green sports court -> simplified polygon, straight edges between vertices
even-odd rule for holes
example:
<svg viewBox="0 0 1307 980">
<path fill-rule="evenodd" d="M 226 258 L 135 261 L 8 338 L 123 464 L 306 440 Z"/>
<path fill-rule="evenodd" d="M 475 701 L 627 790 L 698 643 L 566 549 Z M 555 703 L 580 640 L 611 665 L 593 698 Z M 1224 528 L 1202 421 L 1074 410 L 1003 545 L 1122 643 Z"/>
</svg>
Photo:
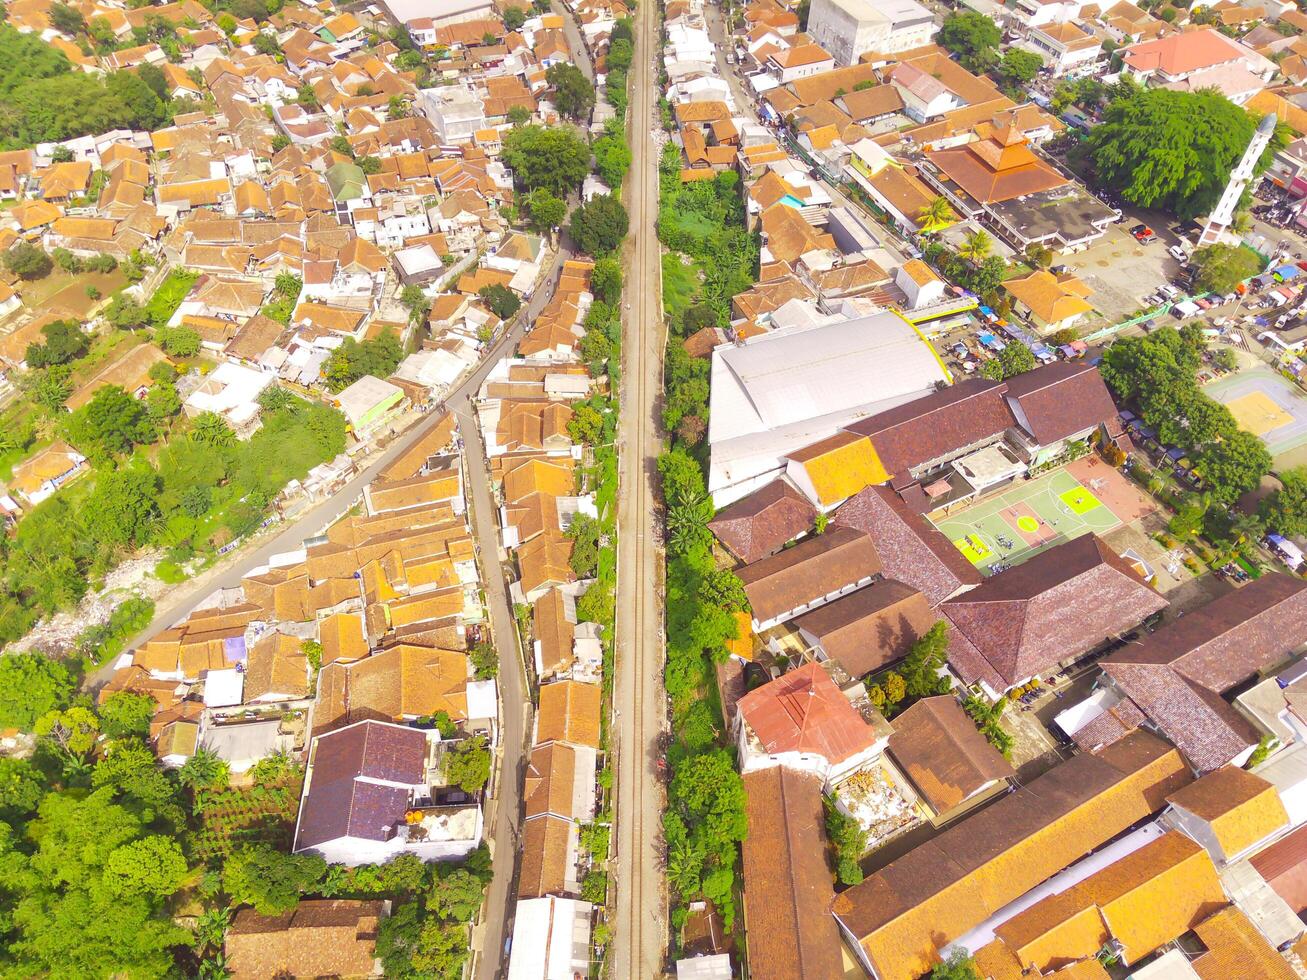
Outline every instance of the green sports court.
<svg viewBox="0 0 1307 980">
<path fill-rule="evenodd" d="M 934 520 L 936 526 L 971 563 L 986 573 L 997 563 L 1018 563 L 1037 551 L 1092 532 L 1103 534 L 1125 523 L 1103 498 L 1117 495 L 1106 484 L 1107 476 L 1091 479 L 1088 486 L 1066 469 L 1059 469 L 1036 479 L 1022 482 L 979 503 Z"/>
</svg>

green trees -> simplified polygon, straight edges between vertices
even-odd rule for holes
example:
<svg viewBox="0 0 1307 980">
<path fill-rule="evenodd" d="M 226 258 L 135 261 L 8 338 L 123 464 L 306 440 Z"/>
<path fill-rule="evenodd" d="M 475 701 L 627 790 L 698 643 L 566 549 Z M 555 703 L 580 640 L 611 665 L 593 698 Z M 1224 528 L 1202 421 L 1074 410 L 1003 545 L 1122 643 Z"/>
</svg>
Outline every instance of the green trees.
<svg viewBox="0 0 1307 980">
<path fill-rule="evenodd" d="M 1191 259 L 1198 272 L 1196 281 L 1200 288 L 1214 293 L 1223 294 L 1232 292 L 1238 284 L 1262 271 L 1262 262 L 1259 256 L 1251 249 L 1241 245 L 1216 244 L 1196 250 Z"/>
<path fill-rule="evenodd" d="M 273 915 L 295 909 L 302 894 L 310 891 L 322 881 L 327 872 L 327 863 L 317 856 L 287 854 L 266 844 L 260 844 L 240 850 L 225 861 L 222 871 L 222 885 L 234 905 L 249 904 L 262 914 Z"/>
<path fill-rule="evenodd" d="M 497 676 L 499 669 L 499 659 L 498 654 L 493 644 L 483 641 L 474 645 L 469 651 L 469 657 L 477 680 L 484 680 L 491 679 Z"/>
<path fill-rule="evenodd" d="M 64 663 L 37 653 L 13 653 L 0 658 L 0 726 L 17 728 L 26 732 L 33 732 L 37 719 L 68 704 L 76 685 L 76 678 Z"/>
<path fill-rule="evenodd" d="M 959 62 L 970 71 L 979 72 L 988 70 L 998 58 L 997 51 L 1001 38 L 1000 30 L 991 19 L 977 12 L 967 11 L 949 15 L 943 22 L 937 35 L 938 43 L 951 52 L 959 56 Z"/>
<path fill-rule="evenodd" d="M 722 749 L 714 749 L 682 759 L 675 769 L 668 793 L 668 808 L 663 817 L 664 833 L 671 853 L 682 852 L 680 858 L 703 869 L 700 884 L 706 895 L 710 887 L 717 893 L 714 897 L 728 929 L 732 927 L 735 910 L 731 888 L 737 857 L 737 845 L 747 833 L 744 786 L 730 754 Z"/>
<path fill-rule="evenodd" d="M 516 313 L 521 306 L 521 300 L 517 293 L 501 283 L 494 283 L 481 288 L 478 294 L 493 314 L 503 320 L 508 320 Z"/>
<path fill-rule="evenodd" d="M 1012 736 L 1001 726 L 1001 719 L 1009 701 L 1005 696 L 992 703 L 975 694 L 969 694 L 963 700 L 962 707 L 988 741 L 1006 757 L 1010 754 L 1013 743 Z"/>
<path fill-rule="evenodd" d="M 385 378 L 392 374 L 403 357 L 403 348 L 393 330 L 385 330 L 379 336 L 360 342 L 348 337 L 333 353 L 324 366 L 324 372 L 329 390 L 339 392 L 362 377 L 369 375 L 380 378 Z"/>
<path fill-rule="evenodd" d="M 515 126 L 504 139 L 501 157 L 507 166 L 513 169 L 516 179 L 530 192 L 545 187 L 559 198 L 580 187 L 590 168 L 590 149 L 583 138 L 572 128 L 565 126 L 546 127 L 535 125 Z"/>
<path fill-rule="evenodd" d="M 1030 349 L 1020 342 L 1010 341 L 996 357 L 983 365 L 981 371 L 984 376 L 993 380 L 1002 380 L 1033 369 L 1036 365 L 1035 359 Z"/>
<path fill-rule="evenodd" d="M 547 68 L 546 80 L 552 90 L 553 101 L 560 114 L 566 118 L 578 122 L 587 119 L 595 103 L 595 92 L 594 87 L 577 66 L 567 62 L 558 62 Z"/>
<path fill-rule="evenodd" d="M 1032 81 L 1043 66 L 1043 59 L 1035 53 L 1018 48 L 1011 48 L 1003 54 L 994 71 L 998 78 L 1009 86 L 1019 87 Z"/>
<path fill-rule="evenodd" d="M 190 327 L 179 326 L 173 328 L 163 327 L 156 330 L 156 337 L 160 346 L 168 356 L 183 358 L 195 356 L 199 352 L 201 345 L 201 339 L 198 333 Z"/>
<path fill-rule="evenodd" d="M 567 203 L 544 187 L 533 192 L 527 199 L 527 207 L 532 227 L 539 232 L 549 232 L 559 227 L 566 218 L 567 210 Z"/>
<path fill-rule="evenodd" d="M 1272 458 L 1263 441 L 1252 433 L 1236 430 L 1216 442 L 1212 442 L 1199 451 L 1194 466 L 1215 500 L 1228 505 L 1233 503 L 1243 494 L 1257 487 L 1262 476 L 1270 471 Z"/>
<path fill-rule="evenodd" d="M 604 529 L 601 522 L 580 512 L 574 516 L 566 535 L 574 543 L 570 562 L 572 569 L 580 579 L 593 578 L 598 567 L 600 549 L 604 534 Z"/>
<path fill-rule="evenodd" d="M 14 907 L 7 957 L 16 975 L 64 974 L 83 976 L 134 975 L 166 975 L 173 967 L 173 949 L 189 943 L 190 933 L 174 924 L 163 910 L 164 900 L 175 891 L 186 869 L 175 842 L 149 833 L 144 819 L 114 801 L 114 790 L 107 787 L 89 793 L 50 793 L 42 800 L 37 817 L 28 824 L 27 835 L 35 845 L 29 857 L 11 851 L 3 857 L 7 865 L 6 887 L 22 896 Z"/>
<path fill-rule="evenodd" d="M 49 275 L 53 268 L 53 263 L 49 255 L 41 248 L 28 242 L 20 241 L 11 247 L 4 255 L 4 265 L 9 271 L 25 280 L 37 280 Z"/>
<path fill-rule="evenodd" d="M 606 257 L 597 260 L 591 274 L 591 289 L 599 299 L 606 303 L 614 304 L 619 300 L 623 284 L 623 278 L 620 263 L 614 257 Z"/>
<path fill-rule="evenodd" d="M 1204 344 L 1200 329 L 1190 324 L 1178 331 L 1167 327 L 1143 337 L 1120 339 L 1106 351 L 1101 368 L 1105 381 L 1120 398 L 1134 403 L 1145 423 L 1156 428 L 1162 441 L 1174 443 L 1193 455 L 1196 470 L 1214 500 L 1227 505 L 1258 484 L 1261 476 L 1270 471 L 1271 458 L 1260 438 L 1239 430 L 1229 410 L 1210 399 L 1197 387 L 1196 374 Z"/>
<path fill-rule="evenodd" d="M 484 736 L 477 735 L 459 742 L 447 753 L 444 760 L 445 774 L 449 784 L 458 786 L 466 792 L 473 793 L 481 789 L 489 779 L 491 766 L 491 756 Z"/>
<path fill-rule="evenodd" d="M 982 980 L 974 965 L 972 958 L 963 949 L 957 949 L 932 970 L 929 980 Z"/>
<path fill-rule="evenodd" d="M 592 256 L 598 256 L 616 249 L 627 233 L 629 222 L 627 212 L 618 198 L 612 195 L 602 195 L 594 198 L 578 207 L 573 213 L 569 225 L 569 233 L 580 250 Z"/>
<path fill-rule="evenodd" d="M 515 31 L 519 30 L 526 20 L 527 14 L 525 8 L 517 6 L 511 6 L 503 11 L 503 18 L 506 29 L 510 31 Z"/>
<path fill-rule="evenodd" d="M 90 347 L 90 339 L 77 322 L 70 320 L 58 320 L 45 325 L 42 329 L 42 333 L 46 340 L 42 343 L 32 343 L 28 345 L 24 358 L 29 368 L 44 368 L 69 363 L 84 355 Z"/>
<path fill-rule="evenodd" d="M 65 426 L 68 439 L 87 456 L 101 460 L 127 453 L 133 446 L 154 441 L 157 434 L 143 404 L 126 393 L 121 387 L 110 385 L 97 390 L 91 400 L 71 415 Z"/>
<path fill-rule="evenodd" d="M 1299 467 L 1279 473 L 1281 487 L 1261 502 L 1259 512 L 1269 529 L 1284 535 L 1301 535 L 1307 533 L 1307 469 Z"/>
<path fill-rule="evenodd" d="M 593 144 L 596 171 L 603 182 L 609 187 L 615 190 L 620 187 L 631 164 L 632 156 L 621 125 L 610 124 L 605 126 L 605 132 Z"/>
<path fill-rule="evenodd" d="M 823 801 L 826 817 L 826 833 L 834 848 L 837 862 L 837 878 L 843 885 L 856 885 L 864 879 L 858 860 L 868 847 L 867 835 L 858 822 L 838 809 L 833 800 L 827 797 Z"/>
<path fill-rule="evenodd" d="M 1102 123 L 1091 132 L 1087 141 L 1099 182 L 1119 192 L 1125 200 L 1140 206 L 1162 208 L 1186 219 L 1207 213 L 1215 204 L 1227 182 L 1230 171 L 1242 155 L 1257 125 L 1252 115 L 1212 89 L 1192 93 L 1150 88 L 1134 90 L 1115 99 L 1105 110 Z M 1262 161 L 1264 166 L 1284 141 L 1278 132 Z"/>
</svg>

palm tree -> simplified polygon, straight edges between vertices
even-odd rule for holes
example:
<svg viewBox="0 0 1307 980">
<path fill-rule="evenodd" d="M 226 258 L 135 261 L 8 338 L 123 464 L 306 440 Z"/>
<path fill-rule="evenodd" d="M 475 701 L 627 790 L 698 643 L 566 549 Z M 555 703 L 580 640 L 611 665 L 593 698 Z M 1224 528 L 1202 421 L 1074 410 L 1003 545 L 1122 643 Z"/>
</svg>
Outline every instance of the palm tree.
<svg viewBox="0 0 1307 980">
<path fill-rule="evenodd" d="M 697 544 L 706 543 L 711 537 L 707 526 L 712 517 L 712 503 L 705 495 L 700 497 L 669 509 L 667 519 L 668 542 L 674 551 L 683 554 Z"/>
<path fill-rule="evenodd" d="M 235 433 L 222 417 L 213 412 L 207 411 L 198 415 L 195 419 L 193 429 L 193 435 L 198 441 L 210 446 L 222 448 L 235 444 Z"/>
<path fill-rule="evenodd" d="M 944 225 L 956 220 L 956 216 L 947 199 L 942 196 L 937 196 L 921 209 L 918 214 L 918 219 L 923 228 L 933 228 Z"/>
<path fill-rule="evenodd" d="M 302 280 L 291 272 L 282 272 L 277 275 L 274 281 L 275 288 L 278 293 L 287 298 L 297 297 L 302 288 Z"/>
<path fill-rule="evenodd" d="M 178 771 L 178 781 L 185 787 L 194 790 L 226 787 L 229 777 L 228 764 L 207 748 L 200 748 Z"/>
<path fill-rule="evenodd" d="M 993 242 L 991 236 L 984 230 L 980 229 L 967 236 L 962 246 L 958 251 L 959 255 L 977 264 L 981 262 L 991 251 Z"/>
</svg>

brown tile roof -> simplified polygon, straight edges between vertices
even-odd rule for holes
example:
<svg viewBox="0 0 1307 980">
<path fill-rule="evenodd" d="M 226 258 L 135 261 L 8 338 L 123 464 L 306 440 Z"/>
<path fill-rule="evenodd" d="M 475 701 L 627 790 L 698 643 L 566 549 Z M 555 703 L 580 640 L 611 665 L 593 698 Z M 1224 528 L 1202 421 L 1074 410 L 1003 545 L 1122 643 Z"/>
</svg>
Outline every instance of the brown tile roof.
<svg viewBox="0 0 1307 980">
<path fill-rule="evenodd" d="M 898 89 L 891 85 L 877 85 L 867 89 L 848 92 L 838 100 L 844 107 L 849 116 L 856 122 L 862 122 L 900 111 L 904 105 Z"/>
<path fill-rule="evenodd" d="M 539 705 L 536 722 L 536 745 L 557 741 L 598 749 L 601 725 L 601 690 L 599 686 L 568 680 L 563 680 L 541 686 L 539 690 Z"/>
<path fill-rule="evenodd" d="M 774 755 L 790 752 L 820 756 L 833 765 L 843 762 L 871 747 L 877 740 L 876 730 L 866 722 L 819 664 L 810 662 L 750 692 L 739 701 L 737 710 L 761 745 L 763 752 Z"/>
<path fill-rule="evenodd" d="M 295 847 L 297 851 L 349 836 L 375 841 L 388 840 L 409 806 L 409 792 L 405 787 L 422 785 L 427 755 L 427 736 L 420 730 L 367 721 L 314 738 L 308 779 L 301 807 Z"/>
<path fill-rule="evenodd" d="M 1015 774 L 1013 768 L 979 731 L 952 696 L 942 695 L 921 699 L 894 719 L 889 749 L 894 761 L 904 770 L 923 797 L 938 815 L 947 812 L 995 780 L 1007 779 Z"/>
<path fill-rule="evenodd" d="M 925 158 L 976 201 L 982 203 L 998 203 L 1063 186 L 1069 182 L 1054 167 L 1037 156 L 1026 144 L 1026 138 L 1010 125 L 999 128 L 992 137 L 954 147 L 928 152 Z"/>
<path fill-rule="evenodd" d="M 859 677 L 905 657 L 914 642 L 933 625 L 935 619 L 924 596 L 917 590 L 893 579 L 883 579 L 793 619 L 793 626 L 816 638 L 828 658 L 836 660 L 853 677 Z"/>
<path fill-rule="evenodd" d="M 243 695 L 245 702 L 254 701 L 269 695 L 279 695 L 291 698 L 306 697 L 309 692 L 307 659 L 301 648 L 301 642 L 298 638 L 279 633 L 270 633 L 259 639 L 249 651 L 245 668 Z"/>
<path fill-rule="evenodd" d="M 1040 444 L 1047 446 L 1101 424 L 1113 429 L 1119 428 L 1117 410 L 1097 367 L 1084 363 L 1056 362 L 1008 379 L 1006 383 L 1006 399 L 1019 407 L 1027 423 L 1022 425 Z"/>
<path fill-rule="evenodd" d="M 1301 914 L 1307 907 L 1307 825 L 1303 825 L 1250 857 L 1249 862 L 1257 872 L 1288 905 L 1295 914 Z"/>
<path fill-rule="evenodd" d="M 462 492 L 460 471 L 456 469 L 444 469 L 402 480 L 374 482 L 366 493 L 370 511 L 375 514 L 391 511 L 400 511 L 450 500 L 460 497 Z"/>
<path fill-rule="evenodd" d="M 466 686 L 471 674 L 468 657 L 462 652 L 401 643 L 350 664 L 338 663 L 325 665 L 321 673 L 323 688 L 330 696 L 320 696 L 313 720 L 314 735 L 363 720 L 398 721 L 428 716 L 442 710 L 456 722 L 467 719 Z"/>
<path fill-rule="evenodd" d="M 890 474 L 903 473 L 954 453 L 963 447 L 1000 435 L 1015 422 L 1002 396 L 1006 389 L 1003 383 L 972 378 L 848 425 L 849 431 L 869 436 L 883 468 Z"/>
<path fill-rule="evenodd" d="M 757 622 L 765 622 L 836 592 L 881 571 L 881 565 L 875 549 L 866 534 L 848 527 L 835 527 L 822 534 L 807 538 L 794 547 L 744 566 L 738 570 Z"/>
<path fill-rule="evenodd" d="M 1088 652 L 1104 641 L 1128 631 L 1167 605 L 1166 600 L 1140 579 L 1135 571 L 1093 533 L 1042 551 L 1021 565 L 988 579 L 975 589 L 942 604 L 940 608 L 954 626 L 948 658 L 967 683 L 983 680 L 999 691 Z"/>
<path fill-rule="evenodd" d="M 1290 818 L 1274 785 L 1263 778 L 1238 767 L 1228 765 L 1205 775 L 1168 797 L 1168 802 L 1192 814 L 1208 824 L 1227 859 L 1235 857 L 1288 825 Z"/>
<path fill-rule="evenodd" d="M 877 82 L 874 68 L 868 64 L 860 64 L 824 72 L 789 83 L 789 87 L 799 106 L 808 106 L 820 101 L 833 99 L 842 88 L 846 92 L 853 92 L 858 83 L 865 81 Z"/>
<path fill-rule="evenodd" d="M 1212 691 L 1223 692 L 1274 666 L 1307 641 L 1307 583 L 1285 574 L 1270 572 L 1242 588 L 1225 593 L 1114 654 L 1103 663 L 1105 668 L 1118 663 L 1167 665 L 1192 682 Z"/>
<path fill-rule="evenodd" d="M 1241 980 L 1254 976 L 1261 980 L 1296 980 L 1298 975 L 1284 958 L 1280 956 L 1242 911 L 1237 907 L 1232 905 L 1216 913 L 1194 928 L 1207 951 L 1189 963 L 1202 980 Z"/>
<path fill-rule="evenodd" d="M 573 542 L 556 531 L 545 531 L 519 547 L 517 553 L 521 577 L 520 582 L 524 592 L 530 594 L 541 588 L 569 583 L 577 580 L 570 564 Z"/>
<path fill-rule="evenodd" d="M 532 632 L 539 646 L 538 659 L 538 668 L 542 677 L 552 676 L 568 669 L 574 660 L 574 635 L 575 625 L 567 619 L 565 598 L 559 589 L 550 589 L 534 604 Z"/>
<path fill-rule="evenodd" d="M 385 915 L 385 903 L 379 900 L 366 901 L 307 899 L 301 901 L 294 911 L 273 916 L 262 915 L 250 907 L 237 911 L 226 933 L 224 947 L 227 968 L 233 980 L 262 980 L 275 976 L 367 976 L 373 974 L 375 966 L 375 945 L 380 921 Z"/>
<path fill-rule="evenodd" d="M 362 618 L 358 614 L 348 613 L 338 613 L 323 619 L 319 625 L 319 638 L 323 648 L 322 663 L 327 664 L 342 660 L 353 660 L 366 656 L 368 652 L 368 644 L 363 632 Z"/>
<path fill-rule="evenodd" d="M 534 747 L 530 755 L 525 779 L 524 800 L 526 819 L 549 814 L 568 819 L 576 819 L 582 816 L 575 808 L 577 791 L 589 792 L 593 800 L 593 787 L 577 787 L 578 763 L 576 747 L 559 742 L 553 742 L 547 745 Z"/>
<path fill-rule="evenodd" d="M 379 478 L 386 480 L 402 480 L 418 475 L 429 457 L 437 454 L 448 448 L 453 441 L 456 425 L 454 413 L 447 412 L 433 417 L 434 423 L 428 433 L 414 443 L 412 447 L 393 461 L 379 474 Z"/>
<path fill-rule="evenodd" d="M 744 883 L 744 913 L 748 928 L 751 975 L 760 980 L 807 980 L 811 978 L 836 978 L 844 975 L 839 931 L 827 910 L 834 895 L 831 875 L 825 856 L 824 817 L 820 778 L 778 766 L 747 773 L 743 777 L 747 802 L 748 833 L 742 844 Z"/>
<path fill-rule="evenodd" d="M 839 507 L 833 514 L 832 524 L 855 528 L 867 534 L 876 550 L 885 576 L 904 583 L 920 591 L 933 609 L 959 591 L 978 584 L 983 580 L 979 571 L 965 559 L 946 537 L 906 505 L 895 491 L 885 485 L 868 488 Z"/>
<path fill-rule="evenodd" d="M 518 899 L 536 898 L 551 894 L 563 894 L 568 893 L 567 880 L 575 874 L 576 836 L 575 826 L 571 821 L 549 814 L 525 819 L 523 831 L 523 849 L 518 889 Z"/>
<path fill-rule="evenodd" d="M 1002 907 L 1160 808 L 1166 795 L 1192 779 L 1176 751 L 1149 733 L 1137 732 L 1100 753 L 1077 755 L 938 835 L 836 897 L 831 909 L 861 947 L 881 976 L 910 977 L 929 971 L 939 960 L 939 949 L 967 932 Z"/>
</svg>

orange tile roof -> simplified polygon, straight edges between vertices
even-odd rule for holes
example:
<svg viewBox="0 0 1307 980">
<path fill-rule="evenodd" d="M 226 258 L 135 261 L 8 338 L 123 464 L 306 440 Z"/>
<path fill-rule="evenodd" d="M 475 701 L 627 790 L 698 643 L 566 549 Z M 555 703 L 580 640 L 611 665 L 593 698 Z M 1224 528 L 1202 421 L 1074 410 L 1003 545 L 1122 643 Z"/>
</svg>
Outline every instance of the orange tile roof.
<svg viewBox="0 0 1307 980">
<path fill-rule="evenodd" d="M 539 692 L 539 706 L 536 723 L 536 744 L 544 744 L 555 741 L 598 748 L 600 744 L 602 692 L 600 686 L 569 680 L 563 680 L 541 686 Z"/>
</svg>

